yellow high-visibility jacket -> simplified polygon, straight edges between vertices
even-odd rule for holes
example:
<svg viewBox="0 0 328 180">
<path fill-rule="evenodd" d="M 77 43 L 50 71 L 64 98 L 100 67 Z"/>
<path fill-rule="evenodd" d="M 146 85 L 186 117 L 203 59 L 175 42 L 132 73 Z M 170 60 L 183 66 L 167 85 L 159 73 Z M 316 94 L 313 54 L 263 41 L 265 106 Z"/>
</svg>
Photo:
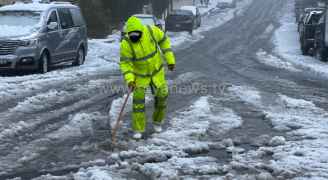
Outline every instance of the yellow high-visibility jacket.
<svg viewBox="0 0 328 180">
<path fill-rule="evenodd" d="M 126 35 L 122 41 L 120 45 L 120 68 L 122 72 L 127 83 L 135 81 L 138 88 L 139 87 L 148 87 L 151 82 L 157 87 L 160 87 L 166 84 L 164 66 L 165 60 L 168 65 L 175 64 L 175 57 L 173 52 L 171 48 L 171 44 L 169 39 L 164 32 L 155 26 L 144 26 L 141 21 L 141 20 L 136 17 L 132 16 L 126 23 Z M 134 31 L 142 31 L 142 36 L 139 42 L 134 43 L 130 41 L 128 37 L 128 33 Z M 161 51 L 164 55 L 164 60 L 161 55 Z"/>
</svg>

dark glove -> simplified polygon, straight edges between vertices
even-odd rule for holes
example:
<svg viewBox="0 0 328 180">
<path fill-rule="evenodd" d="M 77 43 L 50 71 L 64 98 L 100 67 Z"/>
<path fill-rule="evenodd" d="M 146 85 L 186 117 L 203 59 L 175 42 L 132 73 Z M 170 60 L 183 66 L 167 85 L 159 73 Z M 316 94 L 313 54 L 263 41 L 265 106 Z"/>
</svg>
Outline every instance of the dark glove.
<svg viewBox="0 0 328 180">
<path fill-rule="evenodd" d="M 169 63 L 168 68 L 170 71 L 174 71 L 175 69 L 175 64 L 170 64 Z"/>
<path fill-rule="evenodd" d="M 129 82 L 128 85 L 129 90 L 133 91 L 136 87 L 136 83 L 133 81 L 131 82 Z"/>
</svg>

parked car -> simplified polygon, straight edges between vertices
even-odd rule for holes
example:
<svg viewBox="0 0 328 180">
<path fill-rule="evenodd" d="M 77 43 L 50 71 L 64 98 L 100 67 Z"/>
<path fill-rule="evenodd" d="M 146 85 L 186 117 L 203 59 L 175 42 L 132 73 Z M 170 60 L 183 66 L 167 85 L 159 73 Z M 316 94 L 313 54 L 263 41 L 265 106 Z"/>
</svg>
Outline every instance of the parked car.
<svg viewBox="0 0 328 180">
<path fill-rule="evenodd" d="M 186 10 L 188 10 L 192 12 L 194 16 L 195 24 L 194 22 L 195 27 L 194 28 L 200 27 L 201 25 L 201 15 L 198 7 L 194 6 L 183 6 L 179 9 Z"/>
<path fill-rule="evenodd" d="M 178 31 L 187 31 L 191 34 L 193 33 L 193 29 L 199 27 L 201 22 L 198 19 L 197 21 L 197 16 L 190 10 L 186 10 L 180 9 L 178 10 L 174 10 L 167 16 L 165 24 L 166 24 L 166 30 L 175 32 Z"/>
<path fill-rule="evenodd" d="M 310 50 L 313 50 L 314 46 L 315 34 L 316 26 L 317 28 L 318 24 L 320 18 L 323 13 L 323 11 L 319 11 L 315 10 L 308 13 L 304 16 L 303 21 L 299 28 L 300 36 L 301 49 L 303 54 L 305 55 L 310 54 Z"/>
<path fill-rule="evenodd" d="M 314 50 L 314 54 L 316 58 L 322 61 L 328 61 L 328 26 L 327 21 L 328 15 L 326 11 L 321 17 L 319 21 L 318 25 L 315 31 L 315 35 Z"/>
<path fill-rule="evenodd" d="M 44 73 L 48 72 L 50 66 L 64 62 L 72 62 L 73 65 L 83 65 L 88 48 L 87 37 L 87 31 L 86 24 L 78 7 L 68 3 L 58 3 L 44 3 L 40 4 L 30 3 L 26 4 L 20 3 L 1 7 L 0 10 L 0 70 L 7 70 L 20 69 L 33 70 L 37 69 L 40 73 Z"/>
<path fill-rule="evenodd" d="M 309 16 L 312 11 L 324 11 L 324 8 L 317 7 L 315 8 L 305 8 L 302 13 L 301 12 L 299 16 L 295 16 L 297 17 L 298 27 L 298 32 L 300 32 L 301 26 L 303 24 L 304 18 L 307 18 L 305 17 Z"/>
<path fill-rule="evenodd" d="M 138 17 L 141 21 L 142 21 L 143 25 L 154 25 L 158 27 L 162 30 L 165 31 L 165 28 L 163 23 L 153 15 L 145 14 L 136 14 L 132 16 Z M 123 25 L 121 32 L 121 39 L 125 36 L 126 32 L 125 34 L 125 25 Z"/>
</svg>

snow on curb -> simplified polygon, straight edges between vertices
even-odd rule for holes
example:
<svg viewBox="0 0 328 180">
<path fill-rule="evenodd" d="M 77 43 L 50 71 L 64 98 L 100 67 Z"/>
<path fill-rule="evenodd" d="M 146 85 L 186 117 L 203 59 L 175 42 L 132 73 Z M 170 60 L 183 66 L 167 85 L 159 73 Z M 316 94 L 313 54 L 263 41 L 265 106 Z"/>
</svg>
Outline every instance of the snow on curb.
<svg viewBox="0 0 328 180">
<path fill-rule="evenodd" d="M 292 0 L 287 2 L 287 7 L 283 9 L 284 15 L 280 18 L 281 27 L 277 29 L 274 35 L 273 42 L 276 46 L 275 51 L 277 54 L 293 64 L 297 67 L 304 69 L 304 71 L 309 71 L 315 74 L 323 76 L 328 77 L 328 64 L 320 61 L 309 56 L 303 56 L 301 50 L 300 51 L 299 35 L 297 31 L 297 24 L 295 23 L 294 8 L 294 0 Z"/>
<path fill-rule="evenodd" d="M 300 70 L 294 67 L 295 66 L 291 63 L 283 60 L 278 57 L 274 56 L 270 54 L 269 54 L 262 49 L 260 49 L 256 54 L 258 58 L 259 61 L 265 64 L 276 68 L 288 70 L 294 72 L 299 72 Z"/>
</svg>

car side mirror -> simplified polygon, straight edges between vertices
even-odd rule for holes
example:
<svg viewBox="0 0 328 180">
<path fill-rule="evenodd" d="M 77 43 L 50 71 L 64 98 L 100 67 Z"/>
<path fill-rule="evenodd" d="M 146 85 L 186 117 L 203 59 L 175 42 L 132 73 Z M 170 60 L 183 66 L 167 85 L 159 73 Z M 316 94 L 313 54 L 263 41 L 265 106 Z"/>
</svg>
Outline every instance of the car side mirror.
<svg viewBox="0 0 328 180">
<path fill-rule="evenodd" d="M 51 23 L 47 25 L 47 27 L 49 30 L 53 30 L 57 29 L 58 25 L 58 23 L 56 22 L 49 22 Z"/>
</svg>

